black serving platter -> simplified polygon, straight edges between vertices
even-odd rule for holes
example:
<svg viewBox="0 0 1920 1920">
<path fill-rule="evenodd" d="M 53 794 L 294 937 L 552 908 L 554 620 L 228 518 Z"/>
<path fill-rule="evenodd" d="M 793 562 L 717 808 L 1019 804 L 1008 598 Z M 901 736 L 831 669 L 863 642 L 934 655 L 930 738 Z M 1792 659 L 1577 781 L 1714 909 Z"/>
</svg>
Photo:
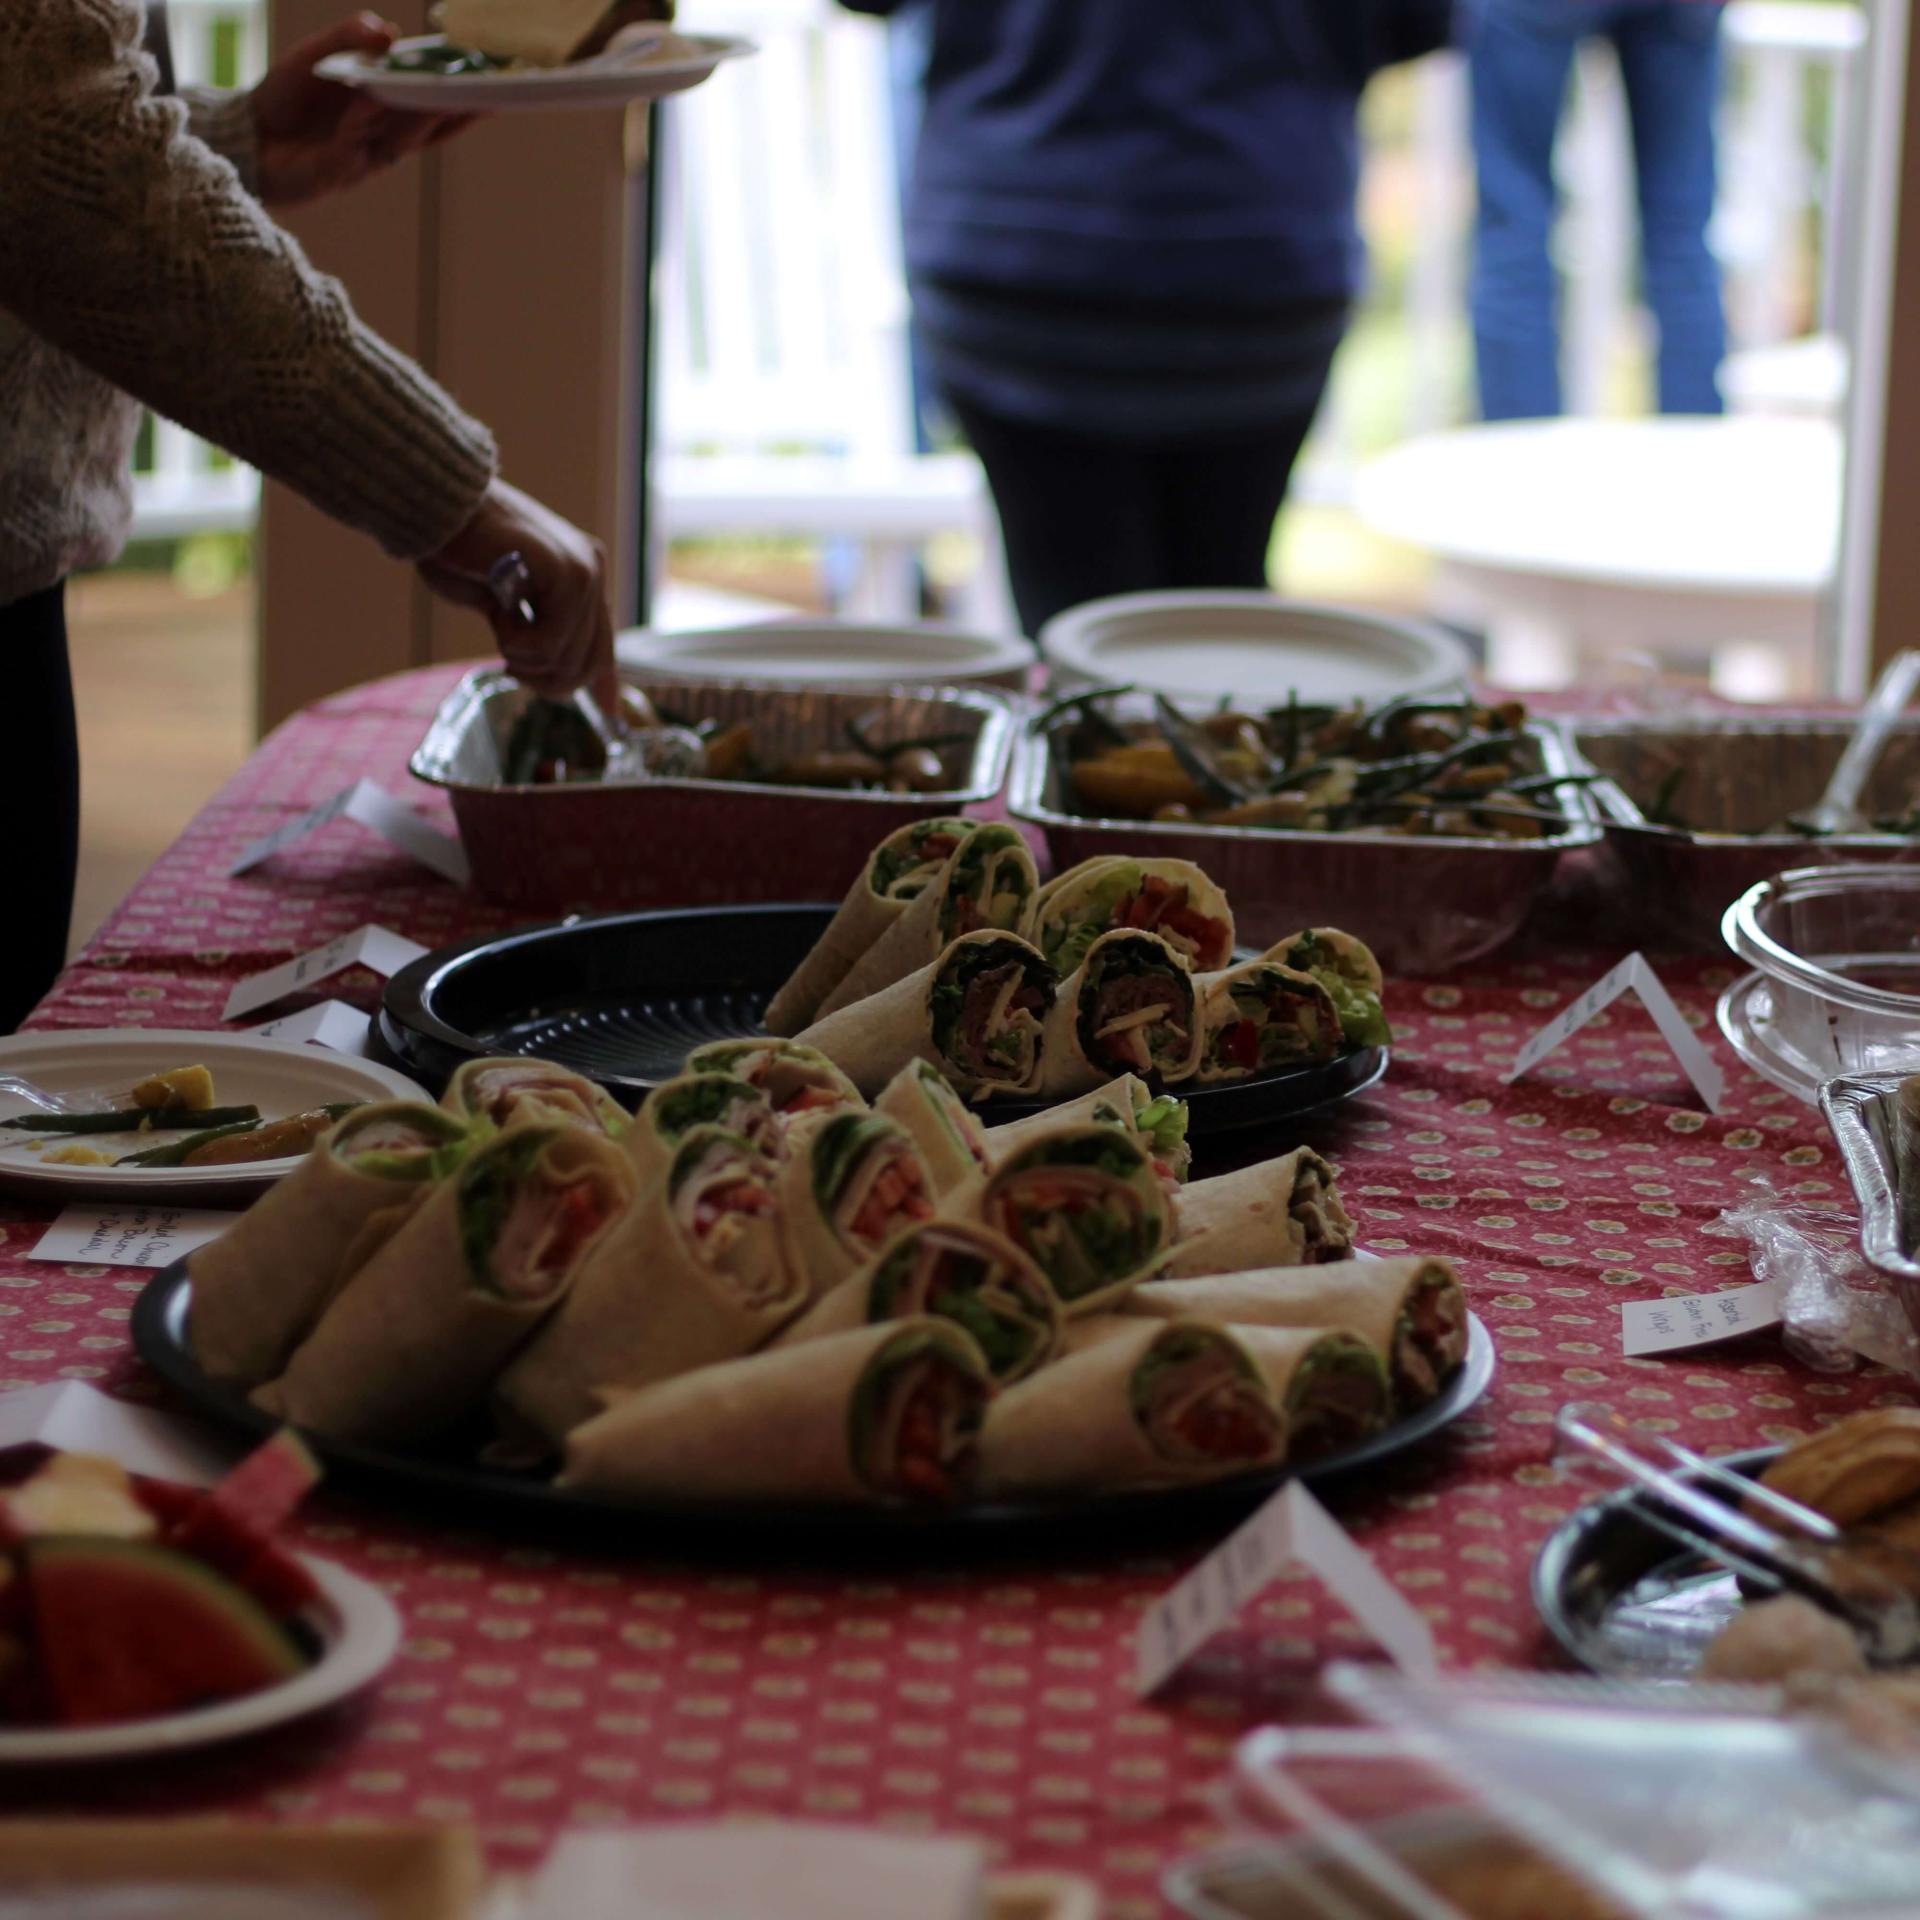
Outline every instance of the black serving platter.
<svg viewBox="0 0 1920 1920">
<path fill-rule="evenodd" d="M 1545 1627 L 1573 1661 L 1599 1675 L 1648 1681 L 1684 1682 L 1690 1678 L 1710 1640 L 1744 1605 L 1736 1576 L 1675 1542 L 1646 1518 L 1661 1503 L 1645 1489 L 1628 1488 L 1580 1507 L 1549 1536 L 1536 1558 L 1532 1576 L 1533 1599 Z M 1714 1464 L 1756 1478 L 1781 1450 L 1769 1447 L 1718 1457 Z"/>
<path fill-rule="evenodd" d="M 679 1070 L 690 1051 L 709 1042 L 757 1035 L 766 1002 L 805 956 L 835 911 L 827 905 L 794 904 L 675 910 L 582 917 L 440 949 L 390 978 L 374 1028 L 379 1047 L 411 1076 L 438 1090 L 465 1059 L 524 1053 L 556 1062 L 595 1079 L 630 1107 Z M 1322 1064 L 1207 1086 L 1180 1083 L 1175 1089 L 1188 1103 L 1191 1136 L 1288 1122 L 1373 1087 L 1389 1069 L 1389 1049 L 1367 1047 Z M 989 1123 L 1026 1117 L 1046 1104 L 993 1100 L 980 1109 Z"/>
<path fill-rule="evenodd" d="M 861 1546 L 937 1549 L 943 1541 L 969 1553 L 977 1542 L 1028 1546 L 1098 1535 L 1114 1552 L 1136 1545 L 1142 1531 L 1214 1524 L 1245 1512 L 1294 1475 L 1283 1467 L 1202 1485 L 1108 1494 L 1076 1502 L 978 1504 L 946 1510 L 879 1504 L 760 1506 L 738 1503 L 636 1503 L 603 1493 L 559 1488 L 536 1474 L 484 1465 L 476 1458 L 485 1434 L 477 1429 L 433 1451 L 407 1452 L 304 1435 L 336 1484 L 480 1519 L 589 1528 L 595 1544 L 611 1549 L 739 1548 Z M 187 1330 L 191 1287 L 185 1259 L 155 1274 L 135 1303 L 130 1328 L 136 1351 L 191 1409 L 225 1426 L 264 1436 L 282 1424 L 237 1393 L 208 1379 L 193 1356 Z M 1378 1435 L 1307 1464 L 1297 1476 L 1315 1486 L 1382 1463 L 1437 1434 L 1468 1411 L 1486 1391 L 1495 1370 L 1494 1345 L 1483 1323 L 1473 1316 L 1465 1365 L 1436 1400 Z"/>
</svg>

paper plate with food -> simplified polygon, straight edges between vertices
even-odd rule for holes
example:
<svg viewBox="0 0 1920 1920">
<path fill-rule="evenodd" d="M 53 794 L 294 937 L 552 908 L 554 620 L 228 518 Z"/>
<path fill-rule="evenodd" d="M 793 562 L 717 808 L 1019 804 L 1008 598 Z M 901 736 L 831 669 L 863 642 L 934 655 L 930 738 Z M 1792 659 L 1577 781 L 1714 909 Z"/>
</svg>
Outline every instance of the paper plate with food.
<svg viewBox="0 0 1920 1920">
<path fill-rule="evenodd" d="M 310 1045 L 198 1030 L 31 1031 L 0 1039 L 0 1188 L 61 1200 L 89 1197 L 133 1201 L 204 1198 L 211 1204 L 243 1201 L 292 1169 L 345 1115 L 380 1103 L 418 1098 L 421 1090 L 404 1075 L 375 1063 Z"/>
<path fill-rule="evenodd" d="M 295 1425 L 331 1464 L 414 1493 L 603 1516 L 645 1510 L 659 1526 L 885 1532 L 910 1524 L 1041 1524 L 1172 1494 L 1251 1498 L 1289 1474 L 1328 1475 L 1415 1443 L 1470 1406 L 1491 1377 L 1492 1349 L 1446 1260 L 1360 1258 L 1334 1166 L 1304 1147 L 1216 1177 L 1192 1178 L 1183 1103 L 1125 1075 L 1035 1115 L 990 1126 L 930 1061 L 911 1058 L 867 1099 L 855 1079 L 806 1042 L 764 1037 L 703 1048 L 630 1119 L 583 1079 L 545 1061 L 476 1061 L 436 1108 L 391 1108 L 414 1144 L 366 1150 L 347 1122 L 228 1232 L 156 1278 L 136 1307 L 133 1336 L 141 1353 L 200 1410 L 246 1426 Z"/>
<path fill-rule="evenodd" d="M 435 10 L 439 33 L 398 40 L 385 54 L 342 53 L 329 56 L 315 68 L 319 76 L 364 91 L 385 105 L 405 110 L 458 114 L 619 107 L 684 91 L 705 81 L 722 62 L 755 51 L 752 41 L 736 36 L 680 33 L 671 26 L 671 6 L 650 0 L 443 0 Z"/>
<path fill-rule="evenodd" d="M 377 1678 L 397 1652 L 402 1628 L 393 1606 L 379 1590 L 329 1562 L 291 1552 L 277 1536 L 319 1474 L 317 1462 L 293 1435 L 271 1438 L 209 1491 L 130 1472 L 111 1458 L 32 1444 L 0 1449 L 0 1767 L 131 1758 L 208 1744 L 283 1723 L 344 1699 Z"/>
</svg>

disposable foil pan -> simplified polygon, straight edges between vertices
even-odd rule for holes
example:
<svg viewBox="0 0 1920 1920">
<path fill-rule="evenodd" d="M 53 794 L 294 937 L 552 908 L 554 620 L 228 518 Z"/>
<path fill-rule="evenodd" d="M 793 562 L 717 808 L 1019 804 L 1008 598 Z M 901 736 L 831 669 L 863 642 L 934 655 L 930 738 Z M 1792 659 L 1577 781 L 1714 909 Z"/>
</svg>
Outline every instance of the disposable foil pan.
<svg viewBox="0 0 1920 1920">
<path fill-rule="evenodd" d="M 1098 855 L 1125 854 L 1191 860 L 1220 885 L 1233 905 L 1238 938 L 1260 948 L 1305 925 L 1337 926 L 1366 941 L 1390 973 L 1433 975 L 1492 951 L 1517 933 L 1566 852 L 1598 843 L 1602 832 L 1579 789 L 1564 790 L 1560 806 L 1574 822 L 1564 831 L 1535 841 L 1434 836 L 1412 837 L 1370 830 L 1330 833 L 1090 817 L 1070 811 L 1065 772 L 1045 738 L 1027 733 L 1017 746 L 1009 809 L 1015 817 L 1043 828 L 1056 871 Z M 1520 751 L 1528 772 L 1570 772 L 1572 755 L 1555 727 L 1535 720 Z"/>
<path fill-rule="evenodd" d="M 469 672 L 444 701 L 409 765 L 416 778 L 447 789 L 478 888 L 507 905 L 543 912 L 582 907 L 650 907 L 841 897 L 876 842 L 906 822 L 994 798 L 1004 782 L 1014 727 L 1013 707 L 1004 696 L 982 690 L 823 691 L 751 682 L 644 680 L 649 698 L 688 717 L 752 722 L 758 747 L 773 755 L 846 746 L 845 723 L 856 720 L 878 741 L 949 732 L 963 739 L 940 751 L 948 782 L 936 793 L 891 794 L 700 779 L 661 779 L 638 784 L 511 785 L 501 782 L 501 750 L 530 693 L 497 669 Z"/>
<path fill-rule="evenodd" d="M 1811 840 L 1766 829 L 1820 796 L 1854 724 L 1847 716 L 1729 717 L 1680 721 L 1616 720 L 1575 723 L 1572 746 L 1588 769 L 1610 776 L 1597 790 L 1615 884 L 1639 925 L 1658 942 L 1706 952 L 1720 949 L 1720 919 L 1728 905 L 1753 886 L 1787 869 L 1815 863 L 1920 861 L 1920 840 L 1876 833 Z M 1902 813 L 1920 800 L 1920 722 L 1904 725 L 1894 733 L 1861 800 L 1867 816 Z M 1649 830 L 1644 811 L 1675 767 L 1687 769 L 1675 800 L 1691 830 L 1681 833 Z"/>
<path fill-rule="evenodd" d="M 1914 1327 L 1920 1329 L 1920 1158 L 1920 1151 L 1899 1151 L 1902 1127 L 1897 1091 L 1906 1075 L 1890 1073 L 1839 1077 L 1826 1083 L 1819 1097 L 1861 1209 L 1861 1251 L 1867 1262 L 1888 1279 Z"/>
</svg>

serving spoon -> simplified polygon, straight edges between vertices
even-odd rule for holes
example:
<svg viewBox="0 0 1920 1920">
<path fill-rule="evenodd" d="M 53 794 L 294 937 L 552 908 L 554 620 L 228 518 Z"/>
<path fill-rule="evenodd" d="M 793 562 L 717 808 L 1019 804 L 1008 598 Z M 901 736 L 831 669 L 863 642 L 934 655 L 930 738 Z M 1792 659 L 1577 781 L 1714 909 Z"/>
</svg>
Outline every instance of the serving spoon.
<svg viewBox="0 0 1920 1920">
<path fill-rule="evenodd" d="M 1871 823 L 1859 809 L 1859 799 L 1891 735 L 1920 684 L 1920 649 L 1899 651 L 1888 664 L 1861 709 L 1859 719 L 1820 798 L 1805 809 L 1787 817 L 1774 831 L 1799 832 L 1824 837 L 1872 831 Z"/>
</svg>

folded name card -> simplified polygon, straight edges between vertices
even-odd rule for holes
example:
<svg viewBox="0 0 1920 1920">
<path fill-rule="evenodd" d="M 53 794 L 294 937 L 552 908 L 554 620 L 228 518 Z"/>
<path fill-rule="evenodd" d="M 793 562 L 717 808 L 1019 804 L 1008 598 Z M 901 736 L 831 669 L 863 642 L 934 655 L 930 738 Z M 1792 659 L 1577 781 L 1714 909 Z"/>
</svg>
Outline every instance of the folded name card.
<svg viewBox="0 0 1920 1920">
<path fill-rule="evenodd" d="M 355 965 L 389 976 L 427 954 L 425 947 L 389 929 L 370 924 L 337 937 L 308 952 L 236 983 L 223 1009 L 223 1018 L 232 1021 Z"/>
<path fill-rule="evenodd" d="M 466 855 L 459 843 L 430 826 L 408 807 L 370 780 L 362 779 L 250 845 L 228 869 L 229 878 L 243 874 L 287 847 L 343 817 L 357 822 L 456 884 L 465 885 L 471 875 Z"/>
</svg>

